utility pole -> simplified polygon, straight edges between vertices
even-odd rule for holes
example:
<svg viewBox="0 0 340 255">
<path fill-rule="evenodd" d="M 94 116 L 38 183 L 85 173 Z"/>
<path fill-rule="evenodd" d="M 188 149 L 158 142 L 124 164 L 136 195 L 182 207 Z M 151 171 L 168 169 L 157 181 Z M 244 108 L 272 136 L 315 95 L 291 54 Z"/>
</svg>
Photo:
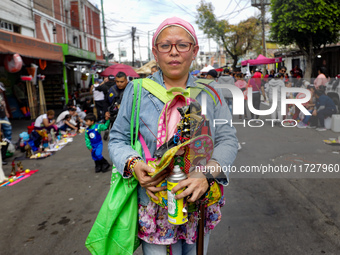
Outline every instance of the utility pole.
<svg viewBox="0 0 340 255">
<path fill-rule="evenodd" d="M 131 31 L 132 41 L 132 65 L 134 68 L 135 62 L 134 53 L 135 55 L 134 45 L 135 39 L 136 27 L 132 27 L 132 33 Z"/>
<path fill-rule="evenodd" d="M 263 49 L 263 56 L 267 57 L 266 56 L 266 48 L 265 31 L 265 9 L 264 0 L 261 0 L 261 12 L 262 28 L 262 33 Z"/>
<path fill-rule="evenodd" d="M 265 31 L 265 7 L 266 5 L 270 5 L 270 0 L 251 0 L 251 6 L 256 7 L 261 11 L 261 15 L 262 29 L 262 42 L 263 50 L 262 52 L 265 57 L 266 57 L 266 48 Z"/>
<path fill-rule="evenodd" d="M 150 31 L 148 31 L 148 61 L 151 61 L 151 57 L 150 46 L 150 42 L 149 35 Z"/>
<path fill-rule="evenodd" d="M 103 0 L 101 0 L 101 5 L 102 15 L 102 19 L 103 31 L 104 39 L 105 55 L 106 65 L 108 65 L 108 52 L 107 45 L 106 36 L 106 32 L 105 19 L 104 15 Z"/>
<path fill-rule="evenodd" d="M 141 49 L 140 45 L 139 36 L 137 37 L 139 50 L 140 63 L 140 67 L 142 67 L 142 60 L 141 51 L 140 47 Z"/>
<path fill-rule="evenodd" d="M 256 7 L 259 9 L 260 9 L 261 13 L 262 31 L 262 47 L 263 47 L 262 51 L 262 55 L 266 57 L 266 47 L 265 30 L 265 7 L 266 5 L 270 5 L 270 0 L 251 0 L 251 6 Z"/>
</svg>

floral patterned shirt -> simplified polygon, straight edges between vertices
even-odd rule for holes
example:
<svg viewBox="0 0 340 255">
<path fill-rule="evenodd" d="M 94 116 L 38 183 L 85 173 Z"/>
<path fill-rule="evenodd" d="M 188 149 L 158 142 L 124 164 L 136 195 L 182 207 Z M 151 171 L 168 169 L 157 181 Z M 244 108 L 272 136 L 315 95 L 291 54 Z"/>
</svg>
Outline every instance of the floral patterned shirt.
<svg viewBox="0 0 340 255">
<path fill-rule="evenodd" d="M 168 213 L 167 209 L 160 206 L 151 201 L 145 206 L 139 205 L 138 216 L 139 214 L 139 226 L 138 237 L 145 242 L 162 245 L 170 245 L 176 243 L 180 239 L 184 239 L 189 244 L 193 244 L 196 242 L 197 234 L 198 216 L 198 212 L 188 213 L 188 221 L 182 225 L 173 225 L 168 222 Z M 214 229 L 216 225 L 220 222 L 222 214 L 220 208 L 226 203 L 223 195 L 220 201 L 206 208 L 205 215 L 205 235 L 210 230 Z"/>
</svg>

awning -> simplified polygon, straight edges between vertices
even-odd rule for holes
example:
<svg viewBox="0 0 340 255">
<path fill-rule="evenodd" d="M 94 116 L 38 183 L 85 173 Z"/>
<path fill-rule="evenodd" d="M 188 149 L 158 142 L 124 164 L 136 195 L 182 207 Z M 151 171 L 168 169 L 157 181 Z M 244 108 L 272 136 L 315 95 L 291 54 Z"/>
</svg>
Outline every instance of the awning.
<svg viewBox="0 0 340 255">
<path fill-rule="evenodd" d="M 282 62 L 282 57 L 276 58 L 268 58 L 260 54 L 256 59 L 254 59 L 242 61 L 242 66 L 246 66 L 248 63 L 251 66 L 262 65 L 278 63 Z"/>
<path fill-rule="evenodd" d="M 67 44 L 58 44 L 60 43 L 56 44 L 59 45 L 62 47 L 62 51 L 66 58 L 66 61 L 70 62 L 71 61 L 89 60 L 93 62 L 94 61 L 96 61 L 96 54 L 93 52 L 92 52 L 78 48 L 72 46 Z"/>
<path fill-rule="evenodd" d="M 5 54 L 12 54 L 17 53 L 21 55 L 26 57 L 46 60 L 50 60 L 54 61 L 63 62 L 63 55 L 61 47 L 52 43 L 49 43 L 42 40 L 30 37 L 15 33 L 9 32 L 0 29 L 0 53 Z"/>
</svg>

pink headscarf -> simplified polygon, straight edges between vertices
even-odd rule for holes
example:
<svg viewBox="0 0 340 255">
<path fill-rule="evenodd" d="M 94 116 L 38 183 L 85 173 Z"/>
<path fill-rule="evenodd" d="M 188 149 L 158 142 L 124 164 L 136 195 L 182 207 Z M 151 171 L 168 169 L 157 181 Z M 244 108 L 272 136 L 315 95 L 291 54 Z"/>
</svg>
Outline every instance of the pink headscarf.
<svg viewBox="0 0 340 255">
<path fill-rule="evenodd" d="M 186 21 L 180 18 L 176 17 L 171 17 L 173 18 L 169 18 L 163 21 L 157 29 L 153 36 L 152 40 L 152 44 L 154 47 L 157 39 L 157 38 L 162 31 L 166 28 L 173 25 L 176 26 L 178 26 L 184 29 L 193 39 L 195 43 L 195 45 L 198 45 L 198 42 L 196 34 L 194 29 L 192 25 Z"/>
</svg>

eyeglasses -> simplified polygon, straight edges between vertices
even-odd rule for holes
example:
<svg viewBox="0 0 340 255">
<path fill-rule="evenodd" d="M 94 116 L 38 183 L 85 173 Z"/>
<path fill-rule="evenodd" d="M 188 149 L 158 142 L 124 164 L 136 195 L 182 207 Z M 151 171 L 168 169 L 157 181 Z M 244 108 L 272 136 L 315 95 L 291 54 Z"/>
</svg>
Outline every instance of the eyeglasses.
<svg viewBox="0 0 340 255">
<path fill-rule="evenodd" d="M 183 42 L 175 44 L 165 43 L 159 43 L 155 44 L 157 50 L 162 53 L 169 53 L 172 49 L 173 46 L 175 46 L 176 50 L 181 53 L 183 53 L 188 52 L 193 44 L 194 43 L 186 42 Z"/>
</svg>

